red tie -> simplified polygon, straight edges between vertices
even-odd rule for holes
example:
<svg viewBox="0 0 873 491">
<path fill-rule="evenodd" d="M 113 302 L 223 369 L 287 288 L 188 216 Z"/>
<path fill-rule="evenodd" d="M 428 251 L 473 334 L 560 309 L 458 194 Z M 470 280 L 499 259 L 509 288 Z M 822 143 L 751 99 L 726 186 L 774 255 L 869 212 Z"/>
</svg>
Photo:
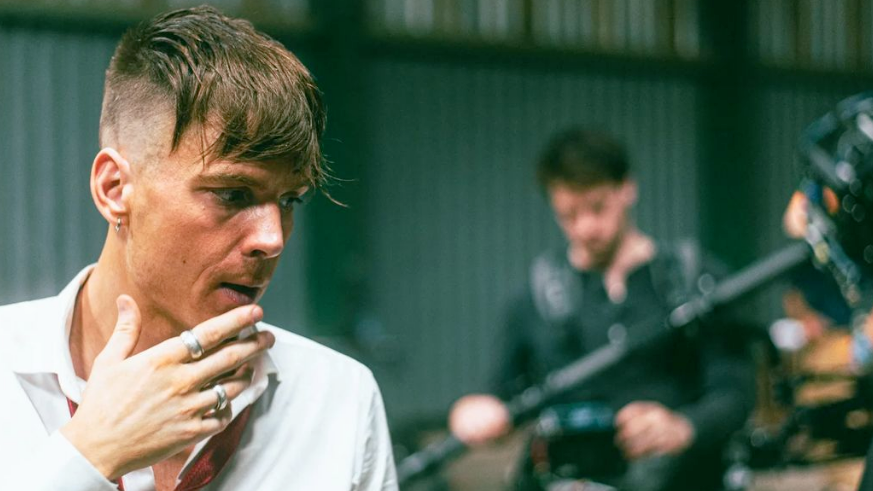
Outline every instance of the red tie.
<svg viewBox="0 0 873 491">
<path fill-rule="evenodd" d="M 252 406 L 248 406 L 235 418 L 225 430 L 211 438 L 204 447 L 197 459 L 183 476 L 175 491 L 194 491 L 202 488 L 212 481 L 224 467 L 233 455 L 241 439 L 250 416 Z"/>
<path fill-rule="evenodd" d="M 176 486 L 175 491 L 196 491 L 210 483 L 222 470 L 233 455 L 241 439 L 250 416 L 252 406 L 248 406 L 235 418 L 225 430 L 211 438 L 203 448 L 196 460 L 182 477 L 181 482 Z M 68 405 L 71 416 L 75 414 L 77 404 L 67 398 Z M 117 482 L 119 491 L 124 491 L 123 478 L 119 477 Z"/>
</svg>

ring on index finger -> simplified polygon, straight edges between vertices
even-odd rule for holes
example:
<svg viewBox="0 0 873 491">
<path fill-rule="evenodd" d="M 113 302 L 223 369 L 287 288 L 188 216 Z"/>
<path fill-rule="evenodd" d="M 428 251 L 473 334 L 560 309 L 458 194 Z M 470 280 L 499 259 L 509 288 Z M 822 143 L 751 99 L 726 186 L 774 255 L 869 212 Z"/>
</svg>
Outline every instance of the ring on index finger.
<svg viewBox="0 0 873 491">
<path fill-rule="evenodd" d="M 204 353 L 203 348 L 196 336 L 191 330 L 185 330 L 178 336 L 188 350 L 193 360 L 196 360 L 202 357 Z"/>
<path fill-rule="evenodd" d="M 216 384 L 212 386 L 212 390 L 216 393 L 217 397 L 217 401 L 213 408 L 216 412 L 220 412 L 226 408 L 228 404 L 228 399 L 226 391 L 222 384 Z"/>
</svg>

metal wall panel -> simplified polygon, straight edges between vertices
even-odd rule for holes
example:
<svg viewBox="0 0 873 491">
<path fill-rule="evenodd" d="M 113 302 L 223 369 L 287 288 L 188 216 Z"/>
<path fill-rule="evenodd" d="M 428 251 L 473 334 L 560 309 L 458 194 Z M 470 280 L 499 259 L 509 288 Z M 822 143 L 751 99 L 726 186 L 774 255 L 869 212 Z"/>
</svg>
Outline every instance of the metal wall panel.
<svg viewBox="0 0 873 491">
<path fill-rule="evenodd" d="M 88 187 L 88 177 L 91 161 L 97 149 L 96 139 L 102 88 L 102 73 L 111 53 L 113 43 L 105 39 L 17 29 L 1 29 L 0 34 L 0 134 L 0 190 L 0 286 L 0 303 L 52 294 L 83 266 L 96 259 L 107 227 L 91 203 Z"/>
<path fill-rule="evenodd" d="M 0 304 L 54 294 L 83 267 L 97 259 L 108 226 L 95 209 L 90 197 L 88 179 L 91 162 L 98 149 L 97 136 L 104 72 L 117 39 L 90 35 L 56 33 L 51 31 L 1 27 L 0 32 L 0 190 Z M 298 231 L 288 245 L 288 252 L 263 303 L 267 320 L 298 331 L 305 325 L 302 234 Z"/>
<path fill-rule="evenodd" d="M 550 71 L 383 61 L 374 65 L 369 83 L 373 93 L 369 112 L 373 163 L 366 178 L 375 309 L 386 329 L 397 337 L 407 356 L 405 366 L 381 377 L 389 409 L 397 417 L 435 414 L 464 392 L 483 389 L 502 313 L 513 294 L 525 287 L 528 263 L 542 248 L 563 243 L 545 201 L 535 187 L 533 164 L 544 142 L 555 131 L 569 124 L 596 125 L 626 141 L 640 185 L 639 223 L 643 229 L 662 239 L 697 235 L 698 205 L 695 114 L 696 88 L 683 80 L 636 80 L 618 76 L 589 75 L 561 70 Z"/>
</svg>

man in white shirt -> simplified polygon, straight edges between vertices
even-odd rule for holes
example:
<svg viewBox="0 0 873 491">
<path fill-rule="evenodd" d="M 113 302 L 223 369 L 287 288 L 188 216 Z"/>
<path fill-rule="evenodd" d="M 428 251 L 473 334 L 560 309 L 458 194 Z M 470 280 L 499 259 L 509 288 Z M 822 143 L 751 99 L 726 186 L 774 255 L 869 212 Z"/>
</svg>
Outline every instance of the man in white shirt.
<svg viewBox="0 0 873 491">
<path fill-rule="evenodd" d="M 309 72 L 292 53 L 244 21 L 227 18 L 210 7 L 166 13 L 129 31 L 120 42 L 107 71 L 100 130 L 100 150 L 93 163 L 90 184 L 94 204 L 110 226 L 99 262 L 83 270 L 58 296 L 0 308 L 0 490 L 196 490 L 396 490 L 397 486 L 382 399 L 371 373 L 360 364 L 306 339 L 262 323 L 263 311 L 256 304 L 267 287 L 293 226 L 293 206 L 304 194 L 325 184 L 320 145 L 325 119 L 319 92 Z"/>
</svg>

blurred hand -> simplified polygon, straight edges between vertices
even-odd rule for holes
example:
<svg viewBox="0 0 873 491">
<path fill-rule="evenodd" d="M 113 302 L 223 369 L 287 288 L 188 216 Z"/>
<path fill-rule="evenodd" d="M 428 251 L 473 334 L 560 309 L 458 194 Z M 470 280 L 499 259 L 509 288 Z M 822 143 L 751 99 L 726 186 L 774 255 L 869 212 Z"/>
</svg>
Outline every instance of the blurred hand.
<svg viewBox="0 0 873 491">
<path fill-rule="evenodd" d="M 822 315 L 809 306 L 804 297 L 802 292 L 796 289 L 790 289 L 783 294 L 782 302 L 783 310 L 788 317 L 801 323 L 807 340 L 812 341 L 824 335 L 831 327 L 831 321 L 826 317 Z"/>
<path fill-rule="evenodd" d="M 783 216 L 783 228 L 787 236 L 793 238 L 801 238 L 805 236 L 807 227 L 807 198 L 801 191 L 795 191 L 792 196 L 786 209 Z"/>
<path fill-rule="evenodd" d="M 657 402 L 642 401 L 630 403 L 620 410 L 616 416 L 616 443 L 624 453 L 627 459 L 632 460 L 657 455 L 678 454 L 684 451 L 693 443 L 695 432 L 691 423 L 682 415 L 669 409 Z"/>
<path fill-rule="evenodd" d="M 463 397 L 455 403 L 450 413 L 449 422 L 450 429 L 455 436 L 467 445 L 476 445 L 484 443 L 506 434 L 511 428 L 510 415 L 504 403 L 499 399 L 490 395 L 475 394 Z"/>
<path fill-rule="evenodd" d="M 123 295 L 118 298 L 118 319 L 113 333 L 103 350 L 95 359 L 82 402 L 71 420 L 61 429 L 61 433 L 108 479 L 113 480 L 129 471 L 153 465 L 210 436 L 220 432 L 229 424 L 231 417 L 230 403 L 222 412 L 213 411 L 218 398 L 210 386 L 219 381 L 226 390 L 229 402 L 251 384 L 252 373 L 247 364 L 274 344 L 275 338 L 268 331 L 240 340 L 234 339 L 242 330 L 261 320 L 263 313 L 259 306 L 240 307 L 204 322 L 192 329 L 204 350 L 204 356 L 195 362 L 179 337 L 174 337 L 131 357 L 141 331 L 140 311 L 131 297 Z"/>
</svg>

